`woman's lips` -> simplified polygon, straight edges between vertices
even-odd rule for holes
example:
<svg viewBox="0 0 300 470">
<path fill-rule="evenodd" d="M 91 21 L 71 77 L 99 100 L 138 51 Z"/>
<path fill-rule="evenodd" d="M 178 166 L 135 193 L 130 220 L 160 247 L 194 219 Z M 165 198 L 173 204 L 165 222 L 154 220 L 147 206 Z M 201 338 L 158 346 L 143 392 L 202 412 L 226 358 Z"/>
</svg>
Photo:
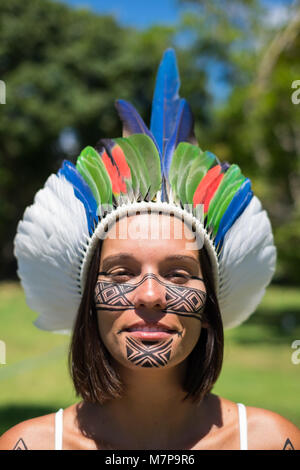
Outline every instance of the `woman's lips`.
<svg viewBox="0 0 300 470">
<path fill-rule="evenodd" d="M 165 339 L 178 332 L 175 330 L 166 329 L 158 328 L 152 328 L 136 327 L 132 327 L 134 328 L 129 328 L 124 330 L 124 332 L 129 334 L 134 337 L 138 339 L 152 341 L 157 341 Z"/>
</svg>

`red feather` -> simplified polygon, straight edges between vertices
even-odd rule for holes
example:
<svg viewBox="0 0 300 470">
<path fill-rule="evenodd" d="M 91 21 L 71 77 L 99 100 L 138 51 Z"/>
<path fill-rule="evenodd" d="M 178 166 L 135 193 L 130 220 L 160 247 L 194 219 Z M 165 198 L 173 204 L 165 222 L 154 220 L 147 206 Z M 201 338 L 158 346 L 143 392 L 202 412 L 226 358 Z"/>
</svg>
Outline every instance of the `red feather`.
<svg viewBox="0 0 300 470">
<path fill-rule="evenodd" d="M 194 207 L 198 204 L 203 204 L 206 197 L 206 192 L 207 194 L 208 189 L 215 179 L 219 177 L 222 169 L 220 165 L 217 165 L 208 170 L 208 171 L 198 185 L 193 197 L 193 207 Z"/>
<path fill-rule="evenodd" d="M 222 173 L 216 177 L 212 182 L 210 186 L 209 186 L 205 196 L 204 203 L 204 213 L 206 213 L 208 212 L 209 204 L 212 198 L 217 190 L 220 183 L 224 176 L 224 173 Z"/>
<path fill-rule="evenodd" d="M 123 151 L 119 145 L 110 140 L 109 143 L 114 145 L 104 145 L 109 140 L 102 141 L 104 147 L 101 153 L 102 160 L 110 177 L 112 185 L 112 192 L 116 195 L 123 193 L 127 193 L 126 180 L 131 180 L 131 174 L 130 169 L 127 163 L 125 155 Z"/>
</svg>

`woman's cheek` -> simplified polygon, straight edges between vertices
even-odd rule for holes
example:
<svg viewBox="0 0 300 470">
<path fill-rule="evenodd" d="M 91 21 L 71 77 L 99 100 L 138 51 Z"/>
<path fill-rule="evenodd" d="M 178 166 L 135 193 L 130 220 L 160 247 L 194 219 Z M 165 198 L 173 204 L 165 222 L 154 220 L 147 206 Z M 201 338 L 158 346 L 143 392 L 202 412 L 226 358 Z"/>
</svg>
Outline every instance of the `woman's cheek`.
<svg viewBox="0 0 300 470">
<path fill-rule="evenodd" d="M 172 361 L 174 365 L 186 359 L 192 351 L 196 345 L 200 336 L 201 330 L 201 325 L 197 322 L 196 322 L 191 319 L 187 319 L 184 325 L 183 324 L 183 329 L 182 336 L 175 341 L 174 343 L 172 355 Z"/>
<path fill-rule="evenodd" d="M 115 349 L 119 347 L 119 342 L 116 333 L 113 331 L 116 330 L 115 325 L 116 320 L 119 315 L 115 313 L 109 312 L 98 312 L 97 316 L 98 324 L 98 328 L 100 336 L 104 344 L 110 353 L 112 348 Z"/>
</svg>

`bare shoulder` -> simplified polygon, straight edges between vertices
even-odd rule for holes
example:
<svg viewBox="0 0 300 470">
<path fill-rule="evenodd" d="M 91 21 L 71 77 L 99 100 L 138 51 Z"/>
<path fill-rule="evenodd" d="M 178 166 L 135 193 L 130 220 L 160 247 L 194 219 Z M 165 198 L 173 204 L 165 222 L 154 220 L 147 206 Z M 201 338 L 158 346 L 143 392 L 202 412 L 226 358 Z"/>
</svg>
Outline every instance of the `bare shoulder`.
<svg viewBox="0 0 300 470">
<path fill-rule="evenodd" d="M 294 423 L 277 413 L 266 409 L 246 406 L 247 413 L 248 441 L 248 448 L 262 450 L 262 449 L 273 450 L 300 450 L 300 430 Z"/>
<path fill-rule="evenodd" d="M 266 409 L 249 406 L 245 405 L 247 422 L 247 441 L 249 450 L 300 450 L 300 429 L 292 421 L 273 411 Z M 239 417 L 239 412 L 237 408 L 237 403 L 216 395 L 212 395 L 211 402 L 214 408 L 219 407 L 222 412 L 222 418 L 223 428 L 226 429 L 226 433 L 220 434 L 221 437 L 225 435 L 226 441 L 218 442 L 219 448 L 238 449 L 240 445 L 240 437 L 239 432 L 240 428 Z"/>
<path fill-rule="evenodd" d="M 54 413 L 46 415 L 26 420 L 17 424 L 5 432 L 0 438 L 0 450 L 54 450 Z"/>
</svg>

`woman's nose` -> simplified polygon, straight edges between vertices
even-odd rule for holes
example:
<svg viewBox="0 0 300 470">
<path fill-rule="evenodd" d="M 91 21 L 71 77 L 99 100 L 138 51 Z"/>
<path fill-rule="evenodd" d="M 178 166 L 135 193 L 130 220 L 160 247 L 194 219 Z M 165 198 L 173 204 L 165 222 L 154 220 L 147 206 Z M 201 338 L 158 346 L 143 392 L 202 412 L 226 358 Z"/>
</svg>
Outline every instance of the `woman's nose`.
<svg viewBox="0 0 300 470">
<path fill-rule="evenodd" d="M 135 289 L 135 293 L 133 301 L 135 308 L 157 309 L 161 310 L 166 308 L 166 290 L 164 286 L 158 282 L 159 281 L 152 277 L 146 277 L 140 285 Z"/>
</svg>

